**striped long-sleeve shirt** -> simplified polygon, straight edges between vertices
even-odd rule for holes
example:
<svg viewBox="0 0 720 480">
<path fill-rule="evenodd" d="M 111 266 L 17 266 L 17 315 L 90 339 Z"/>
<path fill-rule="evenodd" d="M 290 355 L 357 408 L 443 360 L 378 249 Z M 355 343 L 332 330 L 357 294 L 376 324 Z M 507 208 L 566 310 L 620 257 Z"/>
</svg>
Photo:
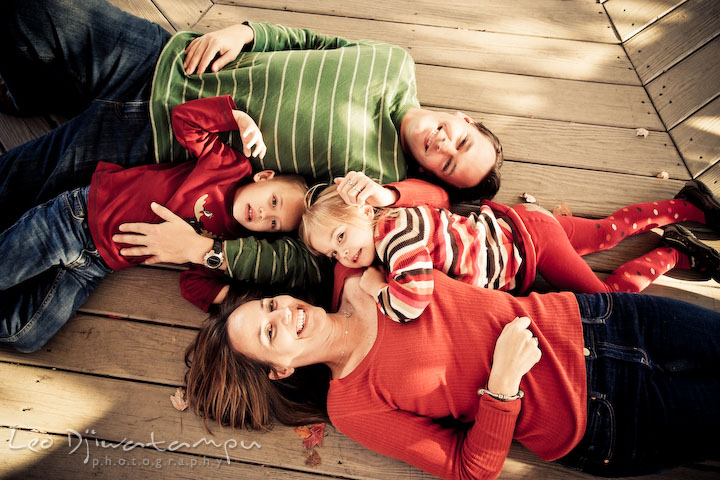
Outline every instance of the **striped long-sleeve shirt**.
<svg viewBox="0 0 720 480">
<path fill-rule="evenodd" d="M 522 261 L 522 254 L 513 240 L 513 233 L 509 223 L 497 218 L 494 212 L 487 204 L 466 217 L 446 210 L 423 206 L 395 209 L 380 217 L 375 230 L 375 244 L 378 257 L 388 270 L 387 284 L 378 295 L 378 303 L 383 313 L 396 321 L 407 322 L 420 316 L 432 298 L 434 287 L 432 270 L 437 269 L 458 280 L 477 286 L 500 290 L 513 290 L 517 285 L 516 280 Z"/>
<path fill-rule="evenodd" d="M 177 105 L 192 99 L 230 94 L 239 108 L 249 114 L 259 126 L 268 149 L 265 159 L 250 158 L 254 170 L 271 169 L 281 173 L 299 173 L 311 181 L 328 181 L 351 170 L 361 171 L 381 183 L 394 182 L 406 178 L 406 162 L 398 137 L 401 121 L 408 109 L 418 106 L 413 59 L 398 46 L 369 41 L 350 41 L 343 38 L 320 35 L 308 30 L 269 24 L 247 22 L 255 34 L 253 45 L 220 71 L 189 75 L 183 69 L 184 49 L 199 33 L 181 32 L 172 37 L 161 54 L 154 76 L 151 97 L 151 118 L 153 127 L 155 155 L 158 162 L 188 160 L 188 154 L 174 138 L 171 126 L 171 111 Z M 247 237 L 243 242 L 227 241 L 225 245 L 230 274 L 235 278 L 256 281 L 269 278 L 274 282 L 284 281 L 287 277 L 319 274 L 308 251 L 295 239 L 272 244 Z M 242 151 L 240 136 L 235 131 L 223 140 Z"/>
</svg>

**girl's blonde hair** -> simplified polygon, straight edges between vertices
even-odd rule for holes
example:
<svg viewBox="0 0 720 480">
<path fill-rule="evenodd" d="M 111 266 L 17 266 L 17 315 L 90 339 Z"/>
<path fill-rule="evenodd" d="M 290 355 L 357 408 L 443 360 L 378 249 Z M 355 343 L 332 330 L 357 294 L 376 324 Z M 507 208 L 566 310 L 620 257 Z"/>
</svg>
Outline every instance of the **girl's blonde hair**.
<svg viewBox="0 0 720 480">
<path fill-rule="evenodd" d="M 362 228 L 374 228 L 378 214 L 383 210 L 375 209 L 375 219 L 370 221 L 361 214 L 360 208 L 356 205 L 348 205 L 337 192 L 337 185 L 318 184 L 311 188 L 307 193 L 305 199 L 305 210 L 298 231 L 299 236 L 310 252 L 316 255 L 324 255 L 312 247 L 309 236 L 312 231 L 322 227 L 333 227 L 340 224 L 350 224 Z"/>
</svg>

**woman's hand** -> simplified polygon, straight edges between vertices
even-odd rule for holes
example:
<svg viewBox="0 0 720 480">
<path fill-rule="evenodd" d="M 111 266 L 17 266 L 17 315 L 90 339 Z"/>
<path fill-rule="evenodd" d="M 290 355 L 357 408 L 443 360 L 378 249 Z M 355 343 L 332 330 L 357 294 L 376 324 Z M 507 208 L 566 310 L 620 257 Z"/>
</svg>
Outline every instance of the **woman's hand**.
<svg viewBox="0 0 720 480">
<path fill-rule="evenodd" d="M 371 266 L 366 268 L 361 277 L 359 285 L 362 290 L 376 300 L 379 293 L 387 284 L 385 280 L 386 276 L 384 270 L 373 266 Z"/>
<path fill-rule="evenodd" d="M 337 190 L 343 200 L 349 205 L 363 205 L 367 204 L 376 207 L 385 207 L 391 205 L 397 201 L 397 195 L 394 190 L 383 187 L 371 179 L 361 172 L 351 171 L 344 177 L 336 177 L 334 182 L 338 185 Z"/>
<path fill-rule="evenodd" d="M 538 340 L 528 328 L 531 322 L 528 317 L 517 317 L 505 326 L 497 340 L 493 356 L 493 362 L 488 383 L 488 390 L 494 393 L 511 396 L 517 394 L 522 377 L 541 359 L 541 352 L 538 345 Z"/>
<path fill-rule="evenodd" d="M 254 120 L 245 112 L 238 110 L 232 110 L 233 115 L 238 127 L 243 143 L 243 152 L 246 157 L 251 157 L 251 148 L 255 146 L 252 156 L 255 157 L 264 158 L 267 148 L 263 140 L 261 132 Z"/>
<path fill-rule="evenodd" d="M 118 234 L 112 236 L 113 242 L 128 244 L 137 246 L 122 248 L 120 252 L 122 256 L 151 256 L 143 263 L 150 264 L 162 262 L 180 264 L 190 262 L 202 264 L 204 255 L 212 249 L 213 239 L 198 235 L 189 224 L 165 207 L 153 202 L 150 209 L 166 222 L 157 224 L 145 223 L 128 223 L 119 225 L 119 231 L 132 233 Z"/>
<path fill-rule="evenodd" d="M 213 32 L 208 33 L 191 41 L 185 51 L 186 55 L 184 66 L 187 74 L 204 73 L 215 57 L 220 56 L 212 63 L 211 71 L 216 72 L 237 58 L 244 46 L 254 41 L 254 31 L 247 25 L 238 24 Z"/>
</svg>

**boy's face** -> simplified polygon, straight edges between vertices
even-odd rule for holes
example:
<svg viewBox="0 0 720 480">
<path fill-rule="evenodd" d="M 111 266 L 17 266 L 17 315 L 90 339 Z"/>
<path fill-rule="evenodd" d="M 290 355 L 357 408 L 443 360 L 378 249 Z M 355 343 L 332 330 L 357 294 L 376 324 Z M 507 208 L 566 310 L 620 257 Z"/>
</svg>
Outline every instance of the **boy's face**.
<svg viewBox="0 0 720 480">
<path fill-rule="evenodd" d="M 461 188 L 473 187 L 486 177 L 495 164 L 496 152 L 490 140 L 477 129 L 472 119 L 460 112 L 453 114 L 421 109 L 417 113 L 407 118 L 407 122 L 402 122 L 401 135 L 404 150 L 412 155 L 422 168 L 448 184 Z"/>
<path fill-rule="evenodd" d="M 304 193 L 302 189 L 278 178 L 273 171 L 265 170 L 254 175 L 253 182 L 239 187 L 235 194 L 233 206 L 233 217 L 247 230 L 258 232 L 285 232 L 297 230 L 304 210 Z"/>
<path fill-rule="evenodd" d="M 372 217 L 372 207 L 358 207 L 359 213 L 367 224 L 361 228 L 360 224 L 338 223 L 331 226 L 322 226 L 315 229 L 308 236 L 311 246 L 319 252 L 331 258 L 335 258 L 343 265 L 350 268 L 360 268 L 372 265 L 376 255 L 372 225 L 370 221 Z"/>
</svg>

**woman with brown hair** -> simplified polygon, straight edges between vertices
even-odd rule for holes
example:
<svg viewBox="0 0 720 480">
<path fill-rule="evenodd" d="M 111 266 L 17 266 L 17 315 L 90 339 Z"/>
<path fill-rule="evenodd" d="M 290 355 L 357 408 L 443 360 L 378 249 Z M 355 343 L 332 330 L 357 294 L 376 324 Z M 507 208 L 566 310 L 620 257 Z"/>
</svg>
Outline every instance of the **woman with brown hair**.
<svg viewBox="0 0 720 480">
<path fill-rule="evenodd" d="M 720 314 L 672 299 L 633 294 L 594 294 L 552 293 L 519 298 L 500 291 L 476 288 L 434 271 L 435 293 L 429 306 L 414 323 L 400 324 L 390 321 L 376 309 L 374 299 L 360 289 L 360 272 L 339 267 L 336 272 L 333 313 L 289 296 L 259 297 L 249 294 L 210 319 L 188 350 L 189 370 L 186 377 L 189 401 L 196 413 L 232 426 L 263 429 L 276 422 L 294 425 L 329 419 L 338 430 L 376 452 L 405 461 L 443 478 L 494 478 L 500 473 L 512 439 L 517 440 L 541 457 L 602 476 L 644 474 L 714 455 L 720 445 L 716 432 L 720 426 Z M 324 366 L 323 389 L 308 385 L 306 366 Z M 469 428 L 451 428 L 436 421 L 450 417 Z M 361 275 L 382 275 L 371 268 Z"/>
</svg>

